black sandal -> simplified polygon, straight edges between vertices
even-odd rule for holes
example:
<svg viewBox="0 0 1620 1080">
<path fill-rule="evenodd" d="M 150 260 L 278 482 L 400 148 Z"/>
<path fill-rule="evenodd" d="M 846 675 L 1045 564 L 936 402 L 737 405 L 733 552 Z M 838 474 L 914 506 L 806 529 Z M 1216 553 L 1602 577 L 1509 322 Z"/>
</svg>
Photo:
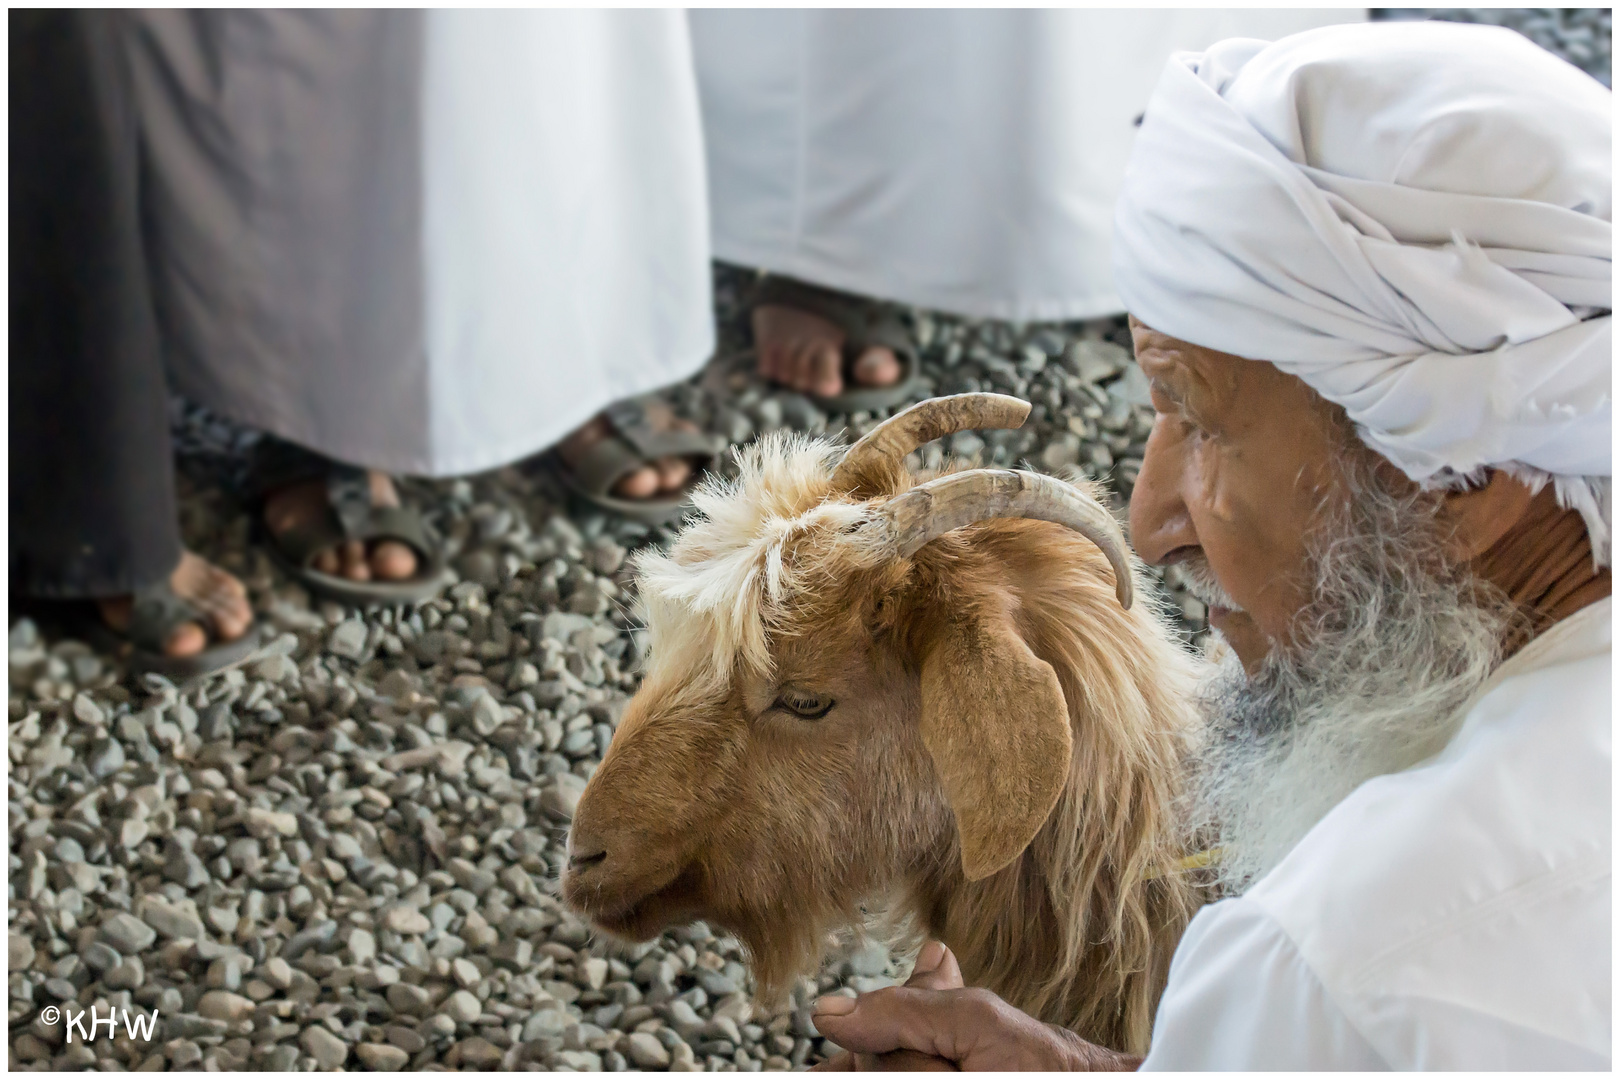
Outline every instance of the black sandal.
<svg viewBox="0 0 1620 1080">
<path fill-rule="evenodd" d="M 411 507 L 378 507 L 372 503 L 368 477 L 364 469 L 333 462 L 285 442 L 263 439 L 254 465 L 255 521 L 272 558 L 284 571 L 317 593 L 355 606 L 416 604 L 437 595 L 447 584 L 442 547 L 430 540 L 419 512 Z M 349 541 L 368 542 L 387 539 L 405 543 L 418 558 L 418 574 L 403 581 L 358 581 L 316 570 L 312 563 L 319 554 Z M 326 513 L 316 521 L 276 534 L 264 522 L 264 501 L 275 491 L 295 483 L 325 477 L 327 497 Z"/>
<path fill-rule="evenodd" d="M 835 324 L 844 334 L 844 379 L 847 390 L 829 397 L 805 394 L 824 411 L 832 413 L 870 412 L 896 407 L 917 395 L 921 367 L 908 333 L 893 305 L 771 274 L 761 281 L 749 306 L 750 311 L 760 306 L 782 306 L 809 313 Z M 889 348 L 901 364 L 902 374 L 894 383 L 883 386 L 861 386 L 852 381 L 852 365 L 870 347 Z"/>
<path fill-rule="evenodd" d="M 96 646 L 124 660 L 135 674 L 151 672 L 173 679 L 190 679 L 235 667 L 252 658 L 261 644 L 261 625 L 256 621 L 237 639 L 221 642 L 194 655 L 178 657 L 165 654 L 164 645 L 177 627 L 194 622 L 214 637 L 208 616 L 189 601 L 174 592 L 168 579 L 135 591 L 130 624 L 126 631 L 120 632 L 108 626 L 97 613 L 86 615 L 86 634 Z"/>
</svg>

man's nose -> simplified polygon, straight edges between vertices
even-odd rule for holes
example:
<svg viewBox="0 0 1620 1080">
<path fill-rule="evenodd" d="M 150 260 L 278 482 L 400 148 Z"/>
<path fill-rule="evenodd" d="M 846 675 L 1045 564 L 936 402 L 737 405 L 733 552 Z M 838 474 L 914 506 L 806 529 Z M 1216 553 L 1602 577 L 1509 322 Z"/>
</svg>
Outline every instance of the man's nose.
<svg viewBox="0 0 1620 1080">
<path fill-rule="evenodd" d="M 1130 499 L 1131 541 L 1141 559 L 1152 565 L 1160 564 L 1179 549 L 1198 546 L 1199 542 L 1190 513 L 1180 493 L 1180 461 L 1174 453 L 1155 450 L 1154 441 L 1150 438 L 1141 469 Z"/>
</svg>

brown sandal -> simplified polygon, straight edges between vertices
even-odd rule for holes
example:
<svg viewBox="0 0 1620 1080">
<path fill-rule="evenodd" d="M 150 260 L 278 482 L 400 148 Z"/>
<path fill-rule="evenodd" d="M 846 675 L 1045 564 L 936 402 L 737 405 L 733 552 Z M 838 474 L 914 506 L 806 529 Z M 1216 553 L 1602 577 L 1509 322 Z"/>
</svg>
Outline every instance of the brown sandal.
<svg viewBox="0 0 1620 1080">
<path fill-rule="evenodd" d="M 820 317 L 837 326 L 845 335 L 844 354 L 845 381 L 849 389 L 833 396 L 806 395 L 824 411 L 831 413 L 871 412 L 896 407 L 917 396 L 920 364 L 908 332 L 893 305 L 771 274 L 761 281 L 749 306 L 750 310 L 763 306 L 788 307 Z M 902 365 L 902 374 L 894 383 L 883 386 L 861 386 L 850 381 L 850 368 L 858 357 L 871 346 L 890 349 Z"/>
<path fill-rule="evenodd" d="M 336 463 L 284 442 L 264 440 L 254 467 L 257 509 L 253 517 L 272 559 L 290 575 L 317 593 L 355 606 L 416 604 L 435 596 L 448 584 L 443 549 L 429 538 L 419 511 L 409 507 L 380 507 L 373 504 L 365 470 Z M 412 549 L 418 561 L 418 573 L 405 581 L 358 581 L 314 569 L 314 560 L 322 552 L 350 541 L 398 540 Z M 270 493 L 295 482 L 326 476 L 327 511 L 317 520 L 277 534 L 263 523 L 263 502 Z"/>
<path fill-rule="evenodd" d="M 667 456 L 702 460 L 694 475 L 710 468 L 722 447 L 714 436 L 695 431 L 657 430 L 650 427 L 642 401 L 630 400 L 613 403 L 601 412 L 610 430 L 588 448 L 570 465 L 554 449 L 548 453 L 550 467 L 574 494 L 592 504 L 646 525 L 661 525 L 676 520 L 689 510 L 691 485 L 671 497 L 648 499 L 628 499 L 612 495 L 612 486 L 629 473 Z"/>
</svg>

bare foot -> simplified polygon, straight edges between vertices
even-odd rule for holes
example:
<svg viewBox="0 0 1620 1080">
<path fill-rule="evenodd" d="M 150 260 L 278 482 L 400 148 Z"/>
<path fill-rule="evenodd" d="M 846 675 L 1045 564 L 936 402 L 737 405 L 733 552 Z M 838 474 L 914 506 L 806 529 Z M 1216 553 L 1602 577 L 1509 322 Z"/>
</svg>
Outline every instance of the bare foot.
<svg viewBox="0 0 1620 1080">
<path fill-rule="evenodd" d="M 754 309 L 751 317 L 760 375 L 799 391 L 823 397 L 834 396 L 844 390 L 843 361 L 844 332 L 831 322 L 810 313 L 782 305 L 762 305 Z M 853 379 L 859 386 L 876 387 L 892 385 L 902 376 L 902 366 L 891 349 L 880 346 L 867 347 L 850 366 Z"/>
<path fill-rule="evenodd" d="M 318 553 L 312 563 L 314 570 L 356 581 L 401 581 L 410 579 L 417 571 L 417 555 L 410 546 L 400 541 L 384 539 L 368 543 L 361 541 L 347 541 Z M 325 479 L 315 479 L 290 485 L 272 494 L 265 502 L 265 521 L 273 535 L 279 535 L 293 528 L 318 521 L 329 510 Z M 375 470 L 367 470 L 372 505 L 391 509 L 400 505 L 398 493 L 390 477 Z"/>
<path fill-rule="evenodd" d="M 195 656 L 207 647 L 210 633 L 222 641 L 239 639 L 252 625 L 253 615 L 244 586 L 239 580 L 190 551 L 184 551 L 169 580 L 172 590 L 197 608 L 206 618 L 207 626 L 190 621 L 176 626 L 162 646 L 164 654 L 173 657 Z M 111 629 L 126 633 L 132 621 L 133 598 L 127 595 L 97 601 L 102 619 Z"/>
<path fill-rule="evenodd" d="M 615 481 L 610 490 L 615 497 L 633 500 L 645 500 L 676 494 L 687 485 L 694 472 L 694 462 L 682 457 L 665 457 L 647 463 L 629 472 Z M 558 443 L 558 454 L 570 467 L 574 466 L 589 448 L 611 433 L 612 428 L 604 417 L 597 416 Z M 649 402 L 643 407 L 649 424 L 658 431 L 698 431 L 697 426 L 676 416 L 662 402 Z"/>
</svg>

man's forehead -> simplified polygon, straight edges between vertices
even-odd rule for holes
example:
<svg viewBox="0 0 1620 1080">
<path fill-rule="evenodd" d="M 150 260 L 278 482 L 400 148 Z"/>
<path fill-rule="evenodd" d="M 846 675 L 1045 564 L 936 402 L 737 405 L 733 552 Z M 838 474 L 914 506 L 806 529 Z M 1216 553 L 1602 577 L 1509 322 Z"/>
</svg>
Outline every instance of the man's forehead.
<svg viewBox="0 0 1620 1080">
<path fill-rule="evenodd" d="M 1235 393 L 1243 371 L 1241 358 L 1207 349 L 1152 330 L 1133 321 L 1132 328 L 1138 362 L 1149 381 L 1178 402 L 1193 396 L 1203 400 L 1221 400 Z"/>
</svg>

